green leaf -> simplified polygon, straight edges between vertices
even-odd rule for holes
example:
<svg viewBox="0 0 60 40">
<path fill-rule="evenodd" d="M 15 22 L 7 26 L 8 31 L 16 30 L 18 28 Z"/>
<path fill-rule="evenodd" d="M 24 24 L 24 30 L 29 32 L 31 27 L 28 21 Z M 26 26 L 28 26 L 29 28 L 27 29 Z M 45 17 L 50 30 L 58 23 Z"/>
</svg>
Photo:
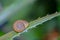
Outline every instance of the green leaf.
<svg viewBox="0 0 60 40">
<path fill-rule="evenodd" d="M 7 40 L 5 39 L 9 40 L 6 38 L 8 38 L 12 40 L 12 36 L 14 38 L 15 37 L 20 35 L 21 34 L 25 33 L 27 30 L 27 33 L 30 29 L 34 28 L 39 25 L 44 23 L 45 22 L 54 18 L 58 16 L 60 16 L 60 13 L 56 13 L 54 14 L 48 15 L 44 17 L 40 18 L 37 19 L 29 23 L 28 29 L 27 27 L 26 30 L 22 31 L 24 32 L 18 33 L 16 35 L 16 32 L 13 32 L 13 31 L 9 33 L 8 33 L 4 36 L 0 37 L 1 40 L 3 40 L 4 37 L 4 40 Z M 11 36 L 9 36 L 10 34 Z"/>
</svg>

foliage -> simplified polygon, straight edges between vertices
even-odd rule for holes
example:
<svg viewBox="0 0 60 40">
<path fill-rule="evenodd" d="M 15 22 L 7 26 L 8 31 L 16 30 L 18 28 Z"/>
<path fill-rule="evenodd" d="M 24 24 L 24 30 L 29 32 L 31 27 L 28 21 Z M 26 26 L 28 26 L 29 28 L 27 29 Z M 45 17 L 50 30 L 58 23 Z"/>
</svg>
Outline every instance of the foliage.
<svg viewBox="0 0 60 40">
<path fill-rule="evenodd" d="M 47 33 L 48 33 L 52 31 L 54 31 L 52 30 L 56 28 L 60 34 L 60 0 L 0 0 L 2 4 L 3 9 L 1 13 L 0 11 L 0 24 L 2 24 L 7 21 L 8 22 L 4 25 L 5 26 L 1 28 L 0 33 L 0 40 L 12 40 L 16 37 L 18 37 L 22 40 L 42 40 L 45 38 L 43 37 L 47 35 Z M 19 33 L 15 32 L 12 27 L 13 27 L 13 25 L 16 20 L 25 20 L 29 22 L 29 26 L 23 31 Z M 58 40 L 60 39 L 58 36 Z M 5 35 L 5 33 L 6 33 L 6 34 Z"/>
</svg>

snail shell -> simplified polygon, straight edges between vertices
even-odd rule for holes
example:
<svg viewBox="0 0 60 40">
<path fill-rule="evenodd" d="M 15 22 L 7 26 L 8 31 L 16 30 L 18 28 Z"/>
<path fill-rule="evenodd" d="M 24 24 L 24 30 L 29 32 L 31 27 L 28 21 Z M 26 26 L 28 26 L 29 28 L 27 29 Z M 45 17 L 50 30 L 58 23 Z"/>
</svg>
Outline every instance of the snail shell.
<svg viewBox="0 0 60 40">
<path fill-rule="evenodd" d="M 23 30 L 27 28 L 28 24 L 28 22 L 24 20 L 20 20 L 16 21 L 13 25 L 13 27 L 14 31 L 18 32 L 22 32 Z"/>
</svg>

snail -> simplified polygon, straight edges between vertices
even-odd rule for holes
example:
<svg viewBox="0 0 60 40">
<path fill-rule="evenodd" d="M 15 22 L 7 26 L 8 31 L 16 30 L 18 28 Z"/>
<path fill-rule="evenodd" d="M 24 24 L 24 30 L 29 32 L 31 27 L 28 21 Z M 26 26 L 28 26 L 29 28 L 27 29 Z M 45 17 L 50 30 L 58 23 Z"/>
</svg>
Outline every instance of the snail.
<svg viewBox="0 0 60 40">
<path fill-rule="evenodd" d="M 22 32 L 23 30 L 27 28 L 29 23 L 27 21 L 23 20 L 17 20 L 13 25 L 13 27 L 14 31 L 18 32 Z"/>
</svg>

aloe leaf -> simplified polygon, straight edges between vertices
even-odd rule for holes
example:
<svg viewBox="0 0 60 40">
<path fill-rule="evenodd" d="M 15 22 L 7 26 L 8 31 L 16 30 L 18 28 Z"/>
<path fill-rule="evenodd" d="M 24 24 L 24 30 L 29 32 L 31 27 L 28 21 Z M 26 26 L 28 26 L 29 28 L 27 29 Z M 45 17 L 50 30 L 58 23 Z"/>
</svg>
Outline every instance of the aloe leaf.
<svg viewBox="0 0 60 40">
<path fill-rule="evenodd" d="M 21 34 L 25 32 L 28 32 L 28 30 L 34 28 L 38 25 L 42 24 L 43 23 L 56 17 L 60 15 L 60 13 L 56 13 L 54 14 L 48 15 L 44 17 L 40 18 L 37 19 L 29 23 L 28 29 L 27 27 L 23 32 L 21 32 L 16 34 L 16 32 L 13 32 L 13 31 L 9 33 L 5 34 L 5 36 L 0 37 L 0 39 L 2 39 L 3 40 L 4 37 L 4 40 L 6 39 L 8 40 L 9 39 L 13 40 L 11 39 L 13 38 L 20 35 Z M 10 35 L 12 36 L 9 36 Z M 7 38 L 8 38 L 8 39 L 7 39 Z"/>
<path fill-rule="evenodd" d="M 8 39 L 17 34 L 18 33 L 15 33 L 17 32 L 12 31 L 8 33 L 3 36 L 0 37 L 1 40 L 10 40 Z M 2 37 L 2 38 L 1 39 L 1 37 Z"/>
</svg>

